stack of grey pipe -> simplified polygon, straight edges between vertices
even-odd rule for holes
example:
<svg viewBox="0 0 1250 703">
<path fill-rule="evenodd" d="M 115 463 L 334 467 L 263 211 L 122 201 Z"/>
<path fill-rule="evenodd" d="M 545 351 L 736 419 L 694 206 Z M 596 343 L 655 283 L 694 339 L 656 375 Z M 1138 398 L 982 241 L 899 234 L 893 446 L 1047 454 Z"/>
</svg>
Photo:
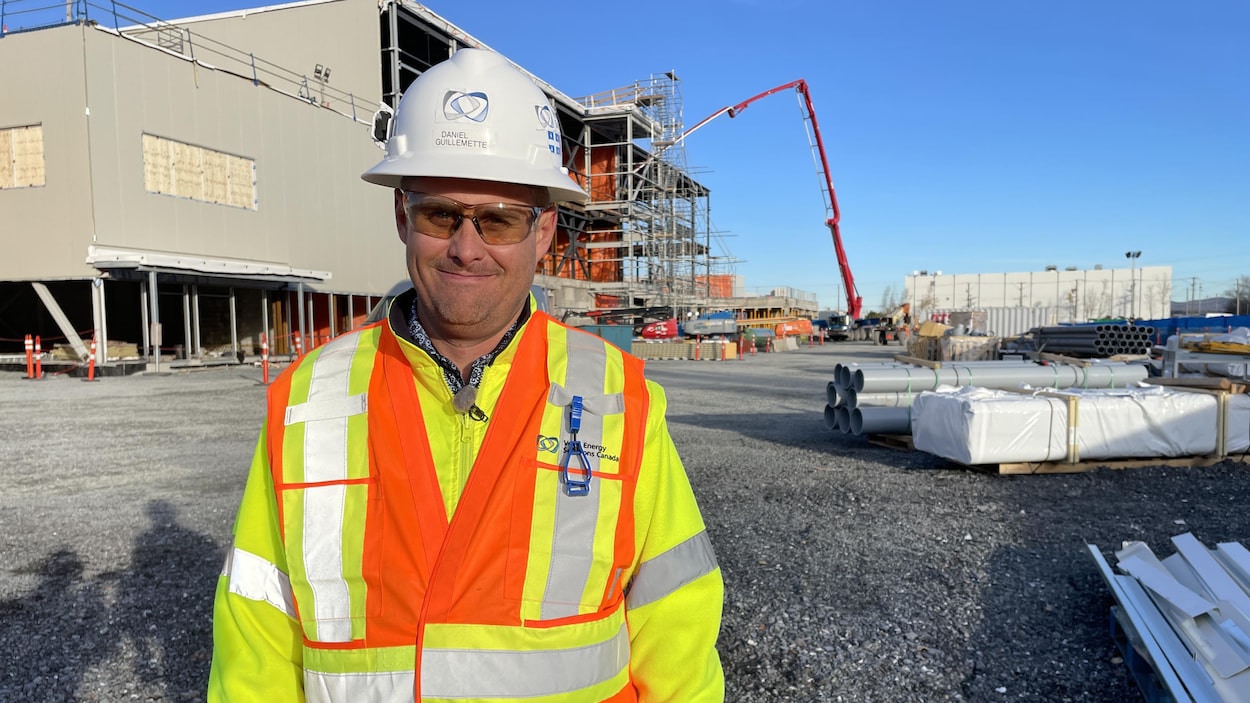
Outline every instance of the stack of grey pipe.
<svg viewBox="0 0 1250 703">
<path fill-rule="evenodd" d="M 1119 354 L 1142 355 L 1151 352 L 1156 331 L 1154 327 L 1123 324 L 1100 324 L 1094 325 L 1038 327 L 1032 330 L 1039 351 L 1086 357 L 1108 357 Z"/>
<path fill-rule="evenodd" d="M 1027 361 L 962 361 L 944 362 L 936 369 L 896 362 L 836 363 L 833 379 L 827 383 L 824 419 L 828 429 L 856 435 L 875 434 L 911 434 L 911 403 L 916 394 L 943 386 L 974 386 L 991 389 L 1010 390 L 1024 387 L 1065 389 L 1074 388 L 1099 389 L 1124 387 L 1144 381 L 1148 374 L 1146 366 L 1141 364 L 1110 362 L 1079 366 L 1064 364 L 1043 364 Z"/>
</svg>

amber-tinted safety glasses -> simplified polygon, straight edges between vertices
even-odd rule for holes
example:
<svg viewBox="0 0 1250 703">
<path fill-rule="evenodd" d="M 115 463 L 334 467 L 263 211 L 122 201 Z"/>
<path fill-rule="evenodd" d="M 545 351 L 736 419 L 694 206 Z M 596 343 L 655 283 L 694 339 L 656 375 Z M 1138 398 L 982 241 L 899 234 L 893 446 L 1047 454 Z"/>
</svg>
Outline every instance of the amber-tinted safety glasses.
<svg viewBox="0 0 1250 703">
<path fill-rule="evenodd" d="M 518 243 L 528 238 L 538 217 L 546 208 L 538 206 L 499 202 L 470 205 L 444 197 L 404 189 L 405 207 L 411 225 L 415 231 L 435 238 L 448 239 L 460 228 L 464 220 L 470 220 L 484 242 L 491 245 L 501 245 Z"/>
</svg>

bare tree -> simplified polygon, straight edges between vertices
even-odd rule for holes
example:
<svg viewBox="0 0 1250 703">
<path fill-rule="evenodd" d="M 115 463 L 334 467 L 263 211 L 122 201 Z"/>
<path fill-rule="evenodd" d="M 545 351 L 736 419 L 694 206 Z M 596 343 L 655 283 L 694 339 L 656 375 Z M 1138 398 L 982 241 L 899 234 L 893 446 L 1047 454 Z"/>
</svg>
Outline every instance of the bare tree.
<svg viewBox="0 0 1250 703">
<path fill-rule="evenodd" d="M 883 311 L 892 311 L 898 307 L 898 300 L 892 284 L 891 285 L 887 285 L 882 294 L 881 304 Z"/>
<path fill-rule="evenodd" d="M 1250 313 L 1250 276 L 1246 275 L 1241 275 L 1236 278 L 1232 287 L 1225 291 L 1224 295 L 1234 299 L 1233 312 L 1238 315 Z"/>
<path fill-rule="evenodd" d="M 1088 296 L 1088 300 L 1086 308 L 1090 317 L 1094 319 L 1103 319 L 1112 317 L 1113 313 L 1113 297 L 1108 283 L 1104 281 L 1101 287 L 1101 291 Z"/>
</svg>

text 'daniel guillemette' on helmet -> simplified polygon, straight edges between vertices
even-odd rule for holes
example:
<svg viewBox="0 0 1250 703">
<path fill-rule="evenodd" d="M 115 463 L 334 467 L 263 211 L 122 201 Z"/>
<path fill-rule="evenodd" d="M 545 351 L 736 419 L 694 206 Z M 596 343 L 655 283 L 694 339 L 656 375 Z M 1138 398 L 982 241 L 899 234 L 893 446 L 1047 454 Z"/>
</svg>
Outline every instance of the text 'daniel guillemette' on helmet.
<svg viewBox="0 0 1250 703">
<path fill-rule="evenodd" d="M 584 201 L 587 196 L 564 168 L 559 120 L 546 95 L 527 75 L 513 67 L 504 57 L 490 50 L 460 48 L 451 58 L 428 69 L 412 83 L 399 101 L 391 126 L 384 159 L 361 176 L 366 182 L 398 188 L 403 177 L 445 177 L 486 180 L 547 188 L 552 201 Z"/>
</svg>

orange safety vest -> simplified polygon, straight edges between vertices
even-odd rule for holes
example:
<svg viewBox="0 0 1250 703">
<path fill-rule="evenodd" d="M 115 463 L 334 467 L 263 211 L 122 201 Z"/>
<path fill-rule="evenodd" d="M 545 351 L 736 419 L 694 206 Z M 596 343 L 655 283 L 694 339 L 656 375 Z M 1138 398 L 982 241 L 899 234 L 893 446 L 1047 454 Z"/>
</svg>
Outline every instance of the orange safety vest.
<svg viewBox="0 0 1250 703">
<path fill-rule="evenodd" d="M 625 616 L 625 589 L 637 569 L 633 501 L 649 404 L 641 362 L 596 337 L 560 324 L 537 311 L 521 332 L 512 366 L 451 523 L 444 507 L 410 365 L 386 321 L 340 337 L 280 378 L 270 391 L 268 436 L 272 474 L 295 611 L 304 635 L 304 690 L 309 701 L 379 701 L 437 699 L 579 701 L 636 701 L 629 675 L 629 642 Z M 574 395 L 582 398 L 585 411 L 578 436 L 589 455 L 593 477 L 589 495 L 567 495 L 560 480 L 560 460 L 570 438 L 568 409 Z"/>
</svg>

